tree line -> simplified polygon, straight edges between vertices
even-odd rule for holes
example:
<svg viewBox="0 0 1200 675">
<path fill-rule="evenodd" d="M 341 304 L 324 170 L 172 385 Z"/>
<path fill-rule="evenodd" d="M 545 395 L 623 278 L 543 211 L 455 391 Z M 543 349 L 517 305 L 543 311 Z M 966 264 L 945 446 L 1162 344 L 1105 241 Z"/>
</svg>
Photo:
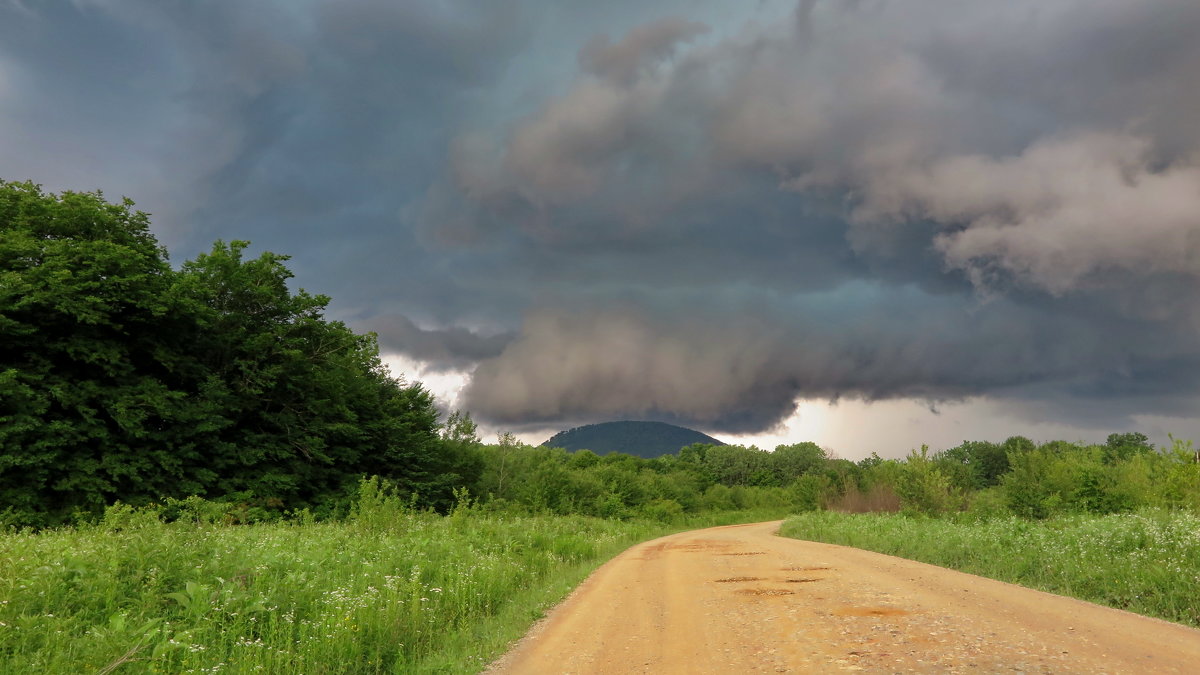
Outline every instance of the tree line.
<svg viewBox="0 0 1200 675">
<path fill-rule="evenodd" d="M 785 508 L 791 510 L 902 511 L 918 515 L 1014 516 L 1037 519 L 1073 512 L 1100 514 L 1132 511 L 1146 506 L 1200 511 L 1200 466 L 1190 442 L 1175 440 L 1170 448 L 1156 449 L 1143 433 L 1114 433 L 1102 444 L 1053 441 L 1039 444 L 1018 435 L 1002 442 L 972 441 L 936 453 L 922 447 L 901 459 L 885 459 L 874 453 L 859 462 L 838 458 L 812 442 L 782 445 L 769 452 L 752 446 L 693 444 L 673 454 L 647 459 L 616 453 L 600 456 L 586 450 L 576 451 L 523 445 L 507 434 L 494 444 L 476 446 L 482 459 L 478 481 L 469 488 L 484 508 L 611 517 L 645 516 L 666 519 L 678 514 L 710 510 L 761 508 Z"/>
</svg>

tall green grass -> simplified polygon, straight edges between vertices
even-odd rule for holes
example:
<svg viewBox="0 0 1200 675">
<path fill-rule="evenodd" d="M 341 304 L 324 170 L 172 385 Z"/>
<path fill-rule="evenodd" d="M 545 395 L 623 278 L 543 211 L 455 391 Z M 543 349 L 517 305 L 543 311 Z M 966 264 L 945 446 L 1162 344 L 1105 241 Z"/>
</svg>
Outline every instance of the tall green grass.
<svg viewBox="0 0 1200 675">
<path fill-rule="evenodd" d="M 1067 515 L 1040 522 L 1007 517 L 972 522 L 907 516 L 902 514 L 848 514 L 816 512 L 788 518 L 780 531 L 784 536 L 851 546 L 922 561 L 1194 626 L 1200 625 L 1200 516 L 1188 512 L 1151 510 L 1134 513 L 1106 515 Z"/>
<path fill-rule="evenodd" d="M 249 525 L 221 525 L 220 510 L 198 500 L 185 505 L 178 521 L 163 522 L 158 511 L 112 506 L 100 523 L 39 532 L 11 531 L 0 535 L 0 673 L 356 673 L 477 672 L 599 563 L 633 543 L 682 527 L 765 518 L 775 514 L 717 514 L 688 522 L 620 521 L 585 517 L 490 514 L 464 505 L 447 517 L 416 511 L 368 485 L 349 519 L 337 522 L 314 522 L 303 514 L 292 522 Z"/>
</svg>

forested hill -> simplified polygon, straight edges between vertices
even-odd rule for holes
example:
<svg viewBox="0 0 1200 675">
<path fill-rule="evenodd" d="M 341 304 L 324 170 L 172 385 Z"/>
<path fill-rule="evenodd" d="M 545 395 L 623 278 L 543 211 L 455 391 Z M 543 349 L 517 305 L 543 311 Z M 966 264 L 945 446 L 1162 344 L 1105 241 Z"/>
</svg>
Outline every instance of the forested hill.
<svg viewBox="0 0 1200 675">
<path fill-rule="evenodd" d="M 587 449 L 599 454 L 620 452 L 647 458 L 653 458 L 678 452 L 680 448 L 696 443 L 715 445 L 726 445 L 722 441 L 694 430 L 660 422 L 632 421 L 617 421 L 578 427 L 558 433 L 545 442 L 542 446 L 562 448 L 573 451 Z"/>
</svg>

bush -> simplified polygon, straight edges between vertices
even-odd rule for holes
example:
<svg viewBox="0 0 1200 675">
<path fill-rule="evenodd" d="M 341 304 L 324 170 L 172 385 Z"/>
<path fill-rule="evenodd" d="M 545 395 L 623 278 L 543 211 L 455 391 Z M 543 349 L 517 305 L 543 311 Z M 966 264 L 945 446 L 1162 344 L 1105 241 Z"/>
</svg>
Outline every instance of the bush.
<svg viewBox="0 0 1200 675">
<path fill-rule="evenodd" d="M 896 490 L 900 497 L 903 510 L 908 512 L 926 515 L 937 515 L 961 509 L 963 502 L 962 493 L 952 486 L 948 477 L 938 469 L 928 455 L 928 447 L 923 445 L 920 452 L 912 451 L 903 467 L 896 485 Z"/>
<path fill-rule="evenodd" d="M 644 517 L 658 522 L 667 523 L 677 522 L 683 516 L 683 508 L 679 503 L 671 499 L 655 499 L 641 507 L 641 513 Z"/>
<path fill-rule="evenodd" d="M 1009 509 L 1003 492 L 998 488 L 989 488 L 973 493 L 969 498 L 965 516 L 968 521 L 980 522 L 1005 517 L 1011 517 L 1012 513 Z"/>
<path fill-rule="evenodd" d="M 828 477 L 821 475 L 805 474 L 793 481 L 789 489 L 791 496 L 791 502 L 798 511 L 814 511 L 825 508 L 830 490 L 830 481 Z"/>
</svg>

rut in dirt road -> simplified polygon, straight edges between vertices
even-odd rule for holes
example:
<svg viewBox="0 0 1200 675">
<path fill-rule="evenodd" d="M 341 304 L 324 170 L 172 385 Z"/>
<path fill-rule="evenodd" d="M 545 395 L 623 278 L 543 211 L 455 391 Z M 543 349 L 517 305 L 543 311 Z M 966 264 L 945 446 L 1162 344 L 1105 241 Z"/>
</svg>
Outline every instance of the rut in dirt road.
<svg viewBox="0 0 1200 675">
<path fill-rule="evenodd" d="M 690 531 L 638 544 L 603 566 L 487 672 L 512 674 L 823 672 L 852 671 L 876 672 L 1195 673 L 1200 667 L 1200 631 L 1182 626 L 911 561 L 844 547 L 776 537 L 779 521 Z"/>
</svg>

